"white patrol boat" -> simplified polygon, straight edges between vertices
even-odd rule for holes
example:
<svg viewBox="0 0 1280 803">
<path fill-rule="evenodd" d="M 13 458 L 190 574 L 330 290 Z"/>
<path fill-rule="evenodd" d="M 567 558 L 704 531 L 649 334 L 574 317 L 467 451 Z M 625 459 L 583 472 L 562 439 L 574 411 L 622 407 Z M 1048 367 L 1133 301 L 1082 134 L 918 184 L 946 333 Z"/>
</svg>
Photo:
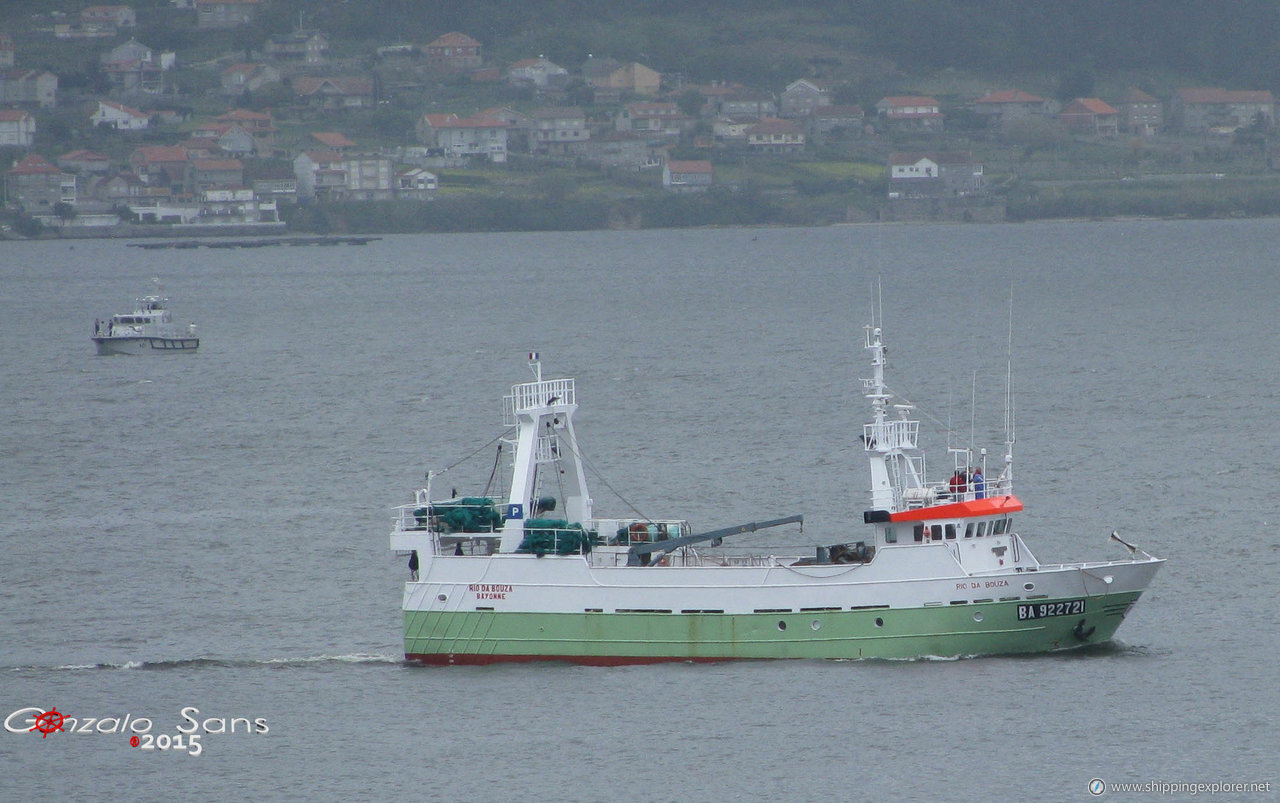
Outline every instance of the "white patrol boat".
<svg viewBox="0 0 1280 803">
<path fill-rule="evenodd" d="M 156 293 L 136 299 L 135 309 L 131 313 L 115 315 L 106 320 L 95 320 L 92 338 L 99 355 L 193 352 L 199 347 L 195 324 L 188 324 L 182 331 L 172 322 L 172 315 L 167 306 L 169 299 L 162 296 L 162 289 L 157 278 L 152 280 L 156 285 Z"/>
<path fill-rule="evenodd" d="M 900 658 L 1025 653 L 1066 649 L 1108 641 L 1164 561 L 1111 536 L 1129 552 L 1125 559 L 1052 564 L 1038 562 L 1015 526 L 1024 505 L 1013 495 L 1011 415 L 1007 415 L 1005 454 L 997 476 L 986 479 L 986 451 L 953 450 L 950 479 L 930 480 L 909 404 L 895 404 L 885 382 L 885 349 L 879 328 L 867 327 L 865 346 L 871 357 L 872 377 L 863 381 L 872 412 L 860 438 L 871 465 L 871 508 L 864 513 L 865 535 L 837 531 L 808 555 L 746 554 L 725 549 L 724 539 L 763 528 L 803 522 L 798 515 L 695 533 L 682 518 L 597 517 L 573 420 L 577 405 L 574 379 L 543 380 L 537 354 L 530 355 L 535 381 L 514 385 L 505 399 L 507 431 L 499 439 L 511 455 L 512 477 L 507 495 L 431 499 L 432 471 L 413 502 L 395 509 L 389 548 L 409 561 L 411 575 L 402 595 L 405 658 L 429 664 L 479 664 L 555 659 L 598 665 L 767 658 Z"/>
</svg>

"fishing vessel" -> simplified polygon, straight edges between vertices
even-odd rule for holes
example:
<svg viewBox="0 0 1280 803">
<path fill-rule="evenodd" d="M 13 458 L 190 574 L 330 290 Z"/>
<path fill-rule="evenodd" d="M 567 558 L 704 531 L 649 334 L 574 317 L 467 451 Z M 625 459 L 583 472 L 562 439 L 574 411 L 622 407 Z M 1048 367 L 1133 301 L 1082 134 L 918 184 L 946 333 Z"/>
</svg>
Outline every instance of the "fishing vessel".
<svg viewBox="0 0 1280 803">
<path fill-rule="evenodd" d="M 153 279 L 157 292 L 137 299 L 133 312 L 114 315 L 106 320 L 95 320 L 92 338 L 99 355 L 194 352 L 200 347 L 195 324 L 188 324 L 183 330 L 173 323 L 171 312 L 158 279 Z"/>
<path fill-rule="evenodd" d="M 1122 559 L 1040 564 L 1018 531 L 1024 504 L 1013 494 L 1012 416 L 1007 413 L 1004 451 L 988 480 L 987 450 L 952 449 L 938 480 L 919 446 L 920 422 L 911 417 L 914 407 L 892 394 L 885 382 L 885 348 L 880 327 L 868 326 L 864 337 L 872 374 L 862 382 L 870 411 L 859 441 L 870 463 L 870 500 L 857 535 L 852 520 L 804 555 L 732 550 L 729 545 L 762 528 L 804 524 L 800 514 L 695 532 L 686 518 L 600 517 L 596 513 L 574 420 L 578 402 L 573 378 L 543 380 L 538 355 L 529 355 L 534 381 L 513 385 L 504 403 L 507 430 L 497 439 L 511 466 L 507 493 L 432 499 L 432 483 L 443 471 L 431 471 L 412 502 L 395 508 L 389 547 L 409 564 L 411 575 L 402 592 L 405 659 L 433 665 L 555 660 L 601 665 L 678 661 L 799 658 L 860 659 L 1031 653 L 1075 648 L 1108 641 L 1164 562 L 1112 534 L 1111 540 L 1128 552 Z"/>
</svg>

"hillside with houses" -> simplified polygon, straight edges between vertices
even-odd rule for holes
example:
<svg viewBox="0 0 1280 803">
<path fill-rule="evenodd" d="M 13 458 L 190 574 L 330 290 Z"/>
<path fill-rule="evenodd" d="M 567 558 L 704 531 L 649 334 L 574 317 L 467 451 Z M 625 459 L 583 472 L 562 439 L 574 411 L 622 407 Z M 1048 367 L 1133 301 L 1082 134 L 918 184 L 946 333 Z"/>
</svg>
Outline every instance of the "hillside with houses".
<svg viewBox="0 0 1280 803">
<path fill-rule="evenodd" d="M 328 5 L 254 0 L 156 0 L 135 6 L 34 2 L 27 13 L 0 16 L 0 211 L 9 236 L 130 236 L 176 230 L 187 232 L 451 230 L 939 219 L 1013 220 L 1053 216 L 1279 214 L 1280 197 L 1272 76 L 1263 71 L 1243 84 L 1206 67 L 1201 75 L 1134 69 L 1105 74 L 1069 68 L 994 76 L 955 68 L 908 72 L 855 26 L 834 24 L 819 34 L 802 8 L 786 20 L 745 3 L 739 17 L 721 15 L 721 39 L 674 49 L 656 23 L 641 40 L 586 24 L 574 40 L 548 19 L 539 30 L 433 29 L 431 15 L 410 16 L 386 33 L 345 24 Z M 725 46 L 735 26 L 752 21 L 772 20 L 761 32 L 778 56 L 762 62 Z"/>
</svg>

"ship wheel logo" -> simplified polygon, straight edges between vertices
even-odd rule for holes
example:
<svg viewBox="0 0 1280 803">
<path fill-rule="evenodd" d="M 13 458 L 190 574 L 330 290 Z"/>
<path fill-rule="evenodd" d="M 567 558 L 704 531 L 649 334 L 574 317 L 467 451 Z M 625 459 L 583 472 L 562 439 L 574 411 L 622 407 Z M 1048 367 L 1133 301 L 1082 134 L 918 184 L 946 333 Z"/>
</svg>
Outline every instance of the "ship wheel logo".
<svg viewBox="0 0 1280 803">
<path fill-rule="evenodd" d="M 56 706 L 49 711 L 41 713 L 35 719 L 35 724 L 27 732 L 38 730 L 42 733 L 42 738 L 46 738 L 51 733 L 57 731 L 62 731 L 63 723 L 65 719 L 65 715 L 56 711 Z"/>
</svg>

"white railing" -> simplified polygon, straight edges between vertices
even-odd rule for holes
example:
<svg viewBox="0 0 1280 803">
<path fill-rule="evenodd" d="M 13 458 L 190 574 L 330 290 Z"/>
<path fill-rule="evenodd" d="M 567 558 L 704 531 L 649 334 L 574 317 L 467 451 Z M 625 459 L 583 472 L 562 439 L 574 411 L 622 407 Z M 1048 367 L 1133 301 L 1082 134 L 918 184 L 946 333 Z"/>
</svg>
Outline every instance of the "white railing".
<svg viewBox="0 0 1280 803">
<path fill-rule="evenodd" d="M 563 404 L 572 405 L 576 404 L 574 379 L 560 379 L 520 384 L 513 386 L 511 394 L 504 398 L 504 411 L 507 427 L 516 424 L 516 415 L 520 413 L 543 408 L 552 404 Z"/>
<path fill-rule="evenodd" d="M 536 440 L 534 461 L 538 463 L 549 463 L 554 462 L 559 459 L 560 455 L 559 446 L 559 438 L 553 433 L 547 434 L 540 434 Z"/>
<path fill-rule="evenodd" d="M 916 449 L 920 421 L 896 419 L 864 424 L 864 448 L 868 451 L 882 451 L 890 449 Z"/>
<path fill-rule="evenodd" d="M 905 489 L 899 496 L 898 502 L 900 507 L 910 509 L 957 502 L 972 501 L 976 499 L 1012 495 L 1012 487 L 1011 482 L 996 479 L 985 481 L 980 497 L 977 490 L 971 482 L 967 482 L 961 487 L 953 489 L 949 480 L 940 482 L 927 482 L 923 489 Z"/>
</svg>

